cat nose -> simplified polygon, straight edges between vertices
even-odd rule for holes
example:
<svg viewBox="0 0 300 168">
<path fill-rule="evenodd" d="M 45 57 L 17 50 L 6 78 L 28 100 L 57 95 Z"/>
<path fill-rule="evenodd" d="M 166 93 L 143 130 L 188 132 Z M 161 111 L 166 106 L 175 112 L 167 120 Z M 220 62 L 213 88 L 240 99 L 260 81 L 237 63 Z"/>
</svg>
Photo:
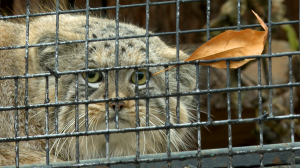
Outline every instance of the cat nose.
<svg viewBox="0 0 300 168">
<path fill-rule="evenodd" d="M 119 111 L 123 109 L 122 108 L 126 106 L 124 102 L 120 102 L 116 103 L 117 102 L 112 102 L 108 105 L 111 107 L 114 109 L 115 109 L 117 104 L 118 104 L 118 109 Z"/>
</svg>

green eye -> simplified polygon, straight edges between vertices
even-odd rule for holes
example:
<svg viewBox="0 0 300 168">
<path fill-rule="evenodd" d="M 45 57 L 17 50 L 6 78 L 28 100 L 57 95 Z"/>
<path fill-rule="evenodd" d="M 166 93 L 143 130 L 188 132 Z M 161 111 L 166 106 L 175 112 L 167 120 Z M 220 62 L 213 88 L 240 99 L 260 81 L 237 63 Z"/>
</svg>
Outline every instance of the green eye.
<svg viewBox="0 0 300 168">
<path fill-rule="evenodd" d="M 102 73 L 96 72 L 91 72 L 89 73 L 88 74 L 88 82 L 91 83 L 96 83 L 101 81 L 102 79 Z M 83 78 L 85 79 L 86 77 L 86 73 L 82 73 Z"/>
<path fill-rule="evenodd" d="M 138 84 L 141 85 L 145 84 L 146 82 L 146 71 L 143 69 L 139 70 L 138 71 Z M 131 76 L 131 82 L 135 84 L 136 81 L 135 78 L 136 80 L 135 76 L 135 72 L 133 72 Z"/>
</svg>

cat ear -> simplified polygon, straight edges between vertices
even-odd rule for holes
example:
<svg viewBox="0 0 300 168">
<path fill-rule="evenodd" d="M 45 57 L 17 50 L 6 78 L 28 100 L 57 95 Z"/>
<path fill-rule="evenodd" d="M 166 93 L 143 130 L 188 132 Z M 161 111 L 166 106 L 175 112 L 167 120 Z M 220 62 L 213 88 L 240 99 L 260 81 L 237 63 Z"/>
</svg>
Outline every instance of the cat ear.
<svg viewBox="0 0 300 168">
<path fill-rule="evenodd" d="M 177 52 L 176 48 L 171 48 L 167 47 L 169 48 L 165 48 L 162 53 L 163 61 L 164 62 L 176 62 L 177 60 L 176 52 Z M 179 60 L 182 61 L 183 61 L 189 57 L 189 55 L 188 55 L 184 52 L 180 50 L 179 51 Z"/>
<path fill-rule="evenodd" d="M 184 64 L 186 65 L 181 65 L 180 64 L 179 69 L 180 91 L 185 92 L 194 90 L 196 85 L 196 70 L 195 65 L 189 64 Z M 176 50 L 175 48 L 169 48 L 165 49 L 162 55 L 162 62 L 166 63 L 169 62 L 175 62 L 177 61 Z M 169 82 L 170 88 L 177 88 L 176 73 L 176 69 L 178 68 L 173 68 L 169 70 Z M 179 60 L 182 61 L 189 57 L 185 52 L 181 51 L 179 51 Z"/>
<path fill-rule="evenodd" d="M 55 61 L 56 47 L 55 42 L 57 37 L 55 33 L 50 33 L 48 34 L 44 34 L 39 37 L 35 40 L 34 44 L 41 44 L 40 46 L 36 47 L 33 48 L 29 53 L 29 60 L 31 61 L 32 69 L 34 73 L 45 72 L 49 72 L 48 68 L 52 70 L 55 69 Z M 77 48 L 78 43 L 72 43 L 70 44 L 58 44 L 57 52 L 58 58 L 58 62 L 61 62 L 62 59 L 68 59 L 66 58 L 62 58 L 69 52 Z M 58 39 L 58 43 L 65 41 L 71 41 L 77 39 L 75 38 L 71 38 L 75 36 L 74 35 L 69 33 L 66 37 L 66 35 L 59 35 Z"/>
</svg>

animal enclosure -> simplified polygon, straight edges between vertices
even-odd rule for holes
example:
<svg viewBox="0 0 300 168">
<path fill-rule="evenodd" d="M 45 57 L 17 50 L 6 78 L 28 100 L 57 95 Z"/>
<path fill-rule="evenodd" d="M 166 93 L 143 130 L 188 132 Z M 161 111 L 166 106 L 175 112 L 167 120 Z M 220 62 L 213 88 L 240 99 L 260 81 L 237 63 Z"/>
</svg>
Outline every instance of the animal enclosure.
<svg viewBox="0 0 300 168">
<path fill-rule="evenodd" d="M 22 51 L 24 74 L 0 74 L 0 86 L 4 88 L 5 81 L 11 81 L 13 90 L 7 94 L 13 101 L 0 104 L 0 113 L 13 116 L 13 136 L 5 133 L 4 126 L 0 125 L 0 149 L 13 149 L 14 164 L 2 166 L 13 167 L 160 167 L 242 167 L 297 166 L 300 162 L 300 127 L 299 123 L 300 113 L 299 99 L 300 95 L 299 19 L 300 15 L 299 6 L 300 1 L 262 0 L 142 0 L 127 2 L 118 0 L 112 1 L 80 0 L 58 0 L 53 2 L 53 7 L 45 1 L 39 4 L 34 0 L 21 1 L 15 0 L 12 5 L 3 0 L 0 4 L 4 13 L 0 17 L 0 21 L 11 22 L 23 25 L 24 38 L 23 45 L 3 45 L 0 39 L 0 72 L 5 63 L 2 59 L 8 52 L 17 53 Z M 251 10 L 255 11 L 265 22 L 269 29 L 263 54 L 211 60 L 201 60 L 184 62 L 181 56 L 190 55 L 200 46 L 224 31 L 231 30 L 239 31 L 247 29 L 262 30 Z M 37 28 L 32 24 L 42 24 L 34 20 L 49 16 L 54 18 L 54 28 L 53 39 L 46 33 L 47 38 L 37 41 L 30 41 L 36 31 L 44 32 L 43 27 Z M 21 164 L 27 159 L 22 148 L 31 143 L 37 142 L 41 147 L 36 149 L 45 160 L 41 163 Z M 90 56 L 96 53 L 107 53 L 110 46 L 114 46 L 111 57 L 114 66 L 94 66 Z M 86 18 L 84 27 L 78 27 L 78 32 L 70 32 L 61 24 L 70 14 L 72 18 Z M 154 49 L 166 43 L 172 49 L 171 53 L 176 56 L 171 61 L 155 62 L 151 58 L 164 57 Z M 102 136 L 104 144 L 101 149 L 105 155 L 87 158 L 83 154 L 96 149 L 94 141 L 87 138 Z M 115 141 L 133 144 L 134 154 L 113 155 Z M 114 33 L 104 31 L 103 35 L 94 34 L 94 23 L 99 26 L 95 17 L 105 18 L 105 24 L 113 24 Z M 133 112 L 132 125 L 123 127 L 124 118 L 120 117 L 122 110 L 129 105 L 125 102 L 132 102 Z M 43 117 L 43 123 L 39 123 L 39 128 L 42 133 L 30 131 L 36 108 Z M 68 67 L 67 63 L 73 61 L 75 53 L 81 53 L 83 68 L 79 69 L 72 67 L 62 70 L 58 68 Z M 123 82 L 123 71 L 130 72 L 129 79 L 131 83 L 132 93 L 124 96 L 122 87 L 127 81 Z M 127 51 L 131 57 L 143 52 L 142 63 L 122 64 L 131 58 L 122 59 Z M 37 68 L 30 64 L 35 53 L 39 55 L 45 54 L 46 61 L 40 60 L 46 66 Z M 103 104 L 102 123 L 92 117 L 94 104 Z M 246 58 L 254 60 L 237 69 L 229 69 L 231 61 L 238 61 Z M 221 69 L 205 66 L 199 64 L 226 60 L 227 68 Z M 180 65 L 160 74 L 162 80 L 154 80 L 152 69 L 163 69 L 175 65 Z M 147 142 L 162 145 L 150 152 L 146 151 L 147 131 L 154 137 Z M 65 121 L 60 119 L 60 113 L 67 109 L 75 114 L 65 114 L 73 125 L 63 125 Z M 43 98 L 31 96 L 31 87 L 41 88 Z M 94 92 L 101 95 L 96 99 L 90 88 L 103 88 L 104 92 Z M 30 82 L 37 79 L 43 81 L 43 85 L 30 86 Z M 141 49 L 133 52 L 138 43 L 129 43 L 133 40 L 140 40 Z M 62 97 L 60 93 L 64 88 L 72 89 Z M 40 73 L 31 73 L 33 68 L 46 70 Z M 0 87 L 0 100 L 5 102 L 3 91 Z M 153 85 L 164 88 L 161 92 L 156 92 Z M 66 37 L 72 33 L 76 33 L 76 40 Z M 53 55 L 53 65 L 47 63 L 50 59 L 49 53 Z M 74 82 L 62 82 L 60 80 L 74 78 Z M 64 46 L 72 46 L 67 48 L 73 53 L 62 51 Z M 159 37 L 164 43 L 150 41 Z M 62 64 L 60 60 L 64 56 L 70 57 Z M 93 44 L 105 44 L 101 50 Z M 62 127 L 69 127 L 72 131 L 61 131 Z M 161 139 L 156 138 L 155 131 L 162 135 Z M 156 104 L 161 113 L 152 109 Z M 70 92 L 74 93 L 73 98 L 67 99 Z M 68 149 L 67 156 L 59 152 Z M 186 85 L 192 85 L 194 80 L 195 84 L 191 90 Z M 114 118 L 109 117 L 114 110 Z M 154 122 L 153 118 L 157 118 L 160 122 Z M 181 103 L 191 99 L 190 103 Z M 127 48 L 122 45 L 126 41 Z M 93 78 L 99 76 L 94 83 Z M 98 128 L 96 124 L 104 125 Z"/>
</svg>

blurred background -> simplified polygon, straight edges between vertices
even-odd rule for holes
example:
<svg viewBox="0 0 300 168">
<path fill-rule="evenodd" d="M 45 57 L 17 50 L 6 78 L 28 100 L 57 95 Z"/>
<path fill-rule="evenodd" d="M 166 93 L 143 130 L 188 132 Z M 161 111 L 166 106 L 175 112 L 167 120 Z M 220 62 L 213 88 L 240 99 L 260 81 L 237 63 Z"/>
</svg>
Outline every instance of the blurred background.
<svg viewBox="0 0 300 168">
<path fill-rule="evenodd" d="M 271 5 L 271 22 L 280 24 L 272 25 L 271 43 L 266 44 L 264 53 L 267 54 L 299 51 L 299 1 L 285 0 L 272 0 L 270 4 L 265 0 L 241 0 L 241 25 L 249 25 L 258 23 L 251 10 L 253 10 L 268 24 L 268 6 Z M 206 31 L 200 32 L 188 32 L 188 30 L 198 30 L 207 28 L 207 1 L 201 1 L 199 2 L 180 2 L 180 8 L 179 29 L 185 32 L 180 34 L 180 48 L 190 53 L 208 40 Z M 167 3 L 158 5 L 151 5 L 149 9 L 149 29 L 153 32 L 176 32 L 176 3 Z M 210 0 L 210 28 L 237 26 L 238 21 L 237 4 L 237 0 Z M 290 88 L 277 88 L 272 90 L 272 101 L 271 105 L 274 116 L 289 115 L 291 110 L 300 115 L 299 104 L 300 88 L 293 88 L 292 92 L 293 98 L 293 105 L 290 104 Z M 263 122 L 263 126 L 264 144 L 291 142 L 291 137 L 290 120 L 282 120 L 278 121 L 273 121 Z M 259 125 L 256 123 L 249 123 L 245 124 L 232 124 L 233 146 L 238 146 L 255 145 L 259 144 Z M 224 148 L 228 147 L 228 128 L 226 124 L 219 126 L 211 126 L 206 129 L 202 129 L 201 139 L 202 149 L 219 148 Z M 242 118 L 253 118 L 258 116 L 259 110 L 258 90 L 241 91 L 241 114 Z M 137 7 L 127 7 L 121 6 L 119 13 L 119 20 L 123 22 L 128 22 L 146 28 L 146 6 L 142 5 Z M 272 84 L 284 84 L 289 83 L 289 58 L 285 55 L 284 57 L 272 58 Z M 216 94 L 211 94 L 210 107 L 213 121 L 220 120 L 227 120 L 227 114 L 226 93 L 220 93 Z M 4 16 L 25 14 L 27 0 L 0 0 L 0 14 Z M 258 86 L 258 66 L 257 61 L 253 61 L 242 67 L 241 86 Z M 226 70 L 211 68 L 210 78 L 210 85 L 211 89 L 226 88 Z M 56 0 L 30 0 L 30 13 L 36 13 L 48 11 L 55 11 Z M 62 10 L 85 9 L 86 0 L 60 0 L 60 7 Z M 232 119 L 238 118 L 239 105 L 237 92 L 231 92 L 231 107 Z M 90 0 L 89 4 L 91 8 L 116 6 L 116 1 L 110 0 Z M 300 65 L 299 56 L 294 55 L 292 63 L 293 65 L 293 82 L 300 82 Z M 108 9 L 94 11 L 90 14 L 100 17 L 116 18 L 116 9 Z M 268 79 L 269 59 L 262 59 L 262 85 L 266 85 L 269 83 Z M 270 112 L 269 103 L 269 90 L 262 90 L 262 109 Z M 169 45 L 174 46 L 176 42 L 176 35 L 166 35 L 160 37 Z M 120 0 L 120 5 L 141 4 L 146 3 L 146 0 L 129 0 L 131 1 Z M 237 87 L 237 70 L 231 70 L 231 87 Z M 300 125 L 298 120 L 295 120 L 295 136 L 297 142 L 300 138 Z M 206 95 L 200 98 L 203 107 L 201 110 L 206 111 L 207 101 Z M 210 38 L 222 33 L 224 31 L 210 31 Z M 173 1 L 151 0 L 152 3 L 157 2 L 175 2 Z M 203 114 L 201 121 L 205 121 L 207 116 Z M 14 21 L 17 22 L 22 22 L 22 18 Z M 207 75 L 204 67 L 203 76 Z M 206 85 L 205 78 L 201 84 Z M 262 30 L 260 27 L 252 29 Z M 271 53 L 268 49 L 271 44 Z"/>
<path fill-rule="evenodd" d="M 180 3 L 180 30 L 192 30 L 206 28 L 206 1 L 201 1 L 199 2 L 185 2 Z M 168 32 L 176 30 L 176 2 L 163 5 L 156 5 L 150 6 L 149 21 L 149 26 L 152 31 L 157 32 Z M 237 26 L 237 0 L 211 0 L 210 5 L 210 15 L 211 27 L 218 27 Z M 281 22 L 289 20 L 298 20 L 299 16 L 299 1 L 281 0 L 272 0 L 272 16 L 271 20 L 274 22 Z M 251 12 L 252 9 L 267 22 L 268 16 L 268 0 L 241 0 L 241 24 L 244 25 L 257 23 L 256 19 Z M 146 6 L 141 6 L 139 7 L 121 8 L 119 16 L 121 21 L 129 22 L 144 28 L 146 27 Z M 0 0 L 1 15 L 17 15 L 25 13 L 27 0 Z M 50 11 L 55 11 L 56 0 L 30 0 L 30 9 L 31 13 L 35 13 L 40 12 L 41 7 L 48 6 Z M 207 38 L 199 38 L 203 34 L 191 33 L 180 35 L 180 44 L 190 44 L 206 42 Z M 86 8 L 86 0 L 60 0 L 60 7 L 65 10 Z M 114 6 L 116 5 L 116 1 L 112 0 L 90 0 L 89 4 L 91 8 Z M 272 34 L 272 38 L 281 39 L 287 39 L 286 34 L 280 25 L 272 27 L 274 34 Z M 91 12 L 96 15 L 103 17 L 115 18 L 116 14 L 115 9 L 111 9 L 107 10 L 102 10 Z M 120 0 L 120 5 L 125 5 L 146 3 L 146 0 L 129 0 L 131 1 Z M 299 24 L 293 24 L 291 26 L 296 30 L 297 36 L 299 33 Z M 169 2 L 171 1 L 155 0 L 151 0 L 151 2 Z M 171 43 L 175 44 L 174 38 Z"/>
</svg>

